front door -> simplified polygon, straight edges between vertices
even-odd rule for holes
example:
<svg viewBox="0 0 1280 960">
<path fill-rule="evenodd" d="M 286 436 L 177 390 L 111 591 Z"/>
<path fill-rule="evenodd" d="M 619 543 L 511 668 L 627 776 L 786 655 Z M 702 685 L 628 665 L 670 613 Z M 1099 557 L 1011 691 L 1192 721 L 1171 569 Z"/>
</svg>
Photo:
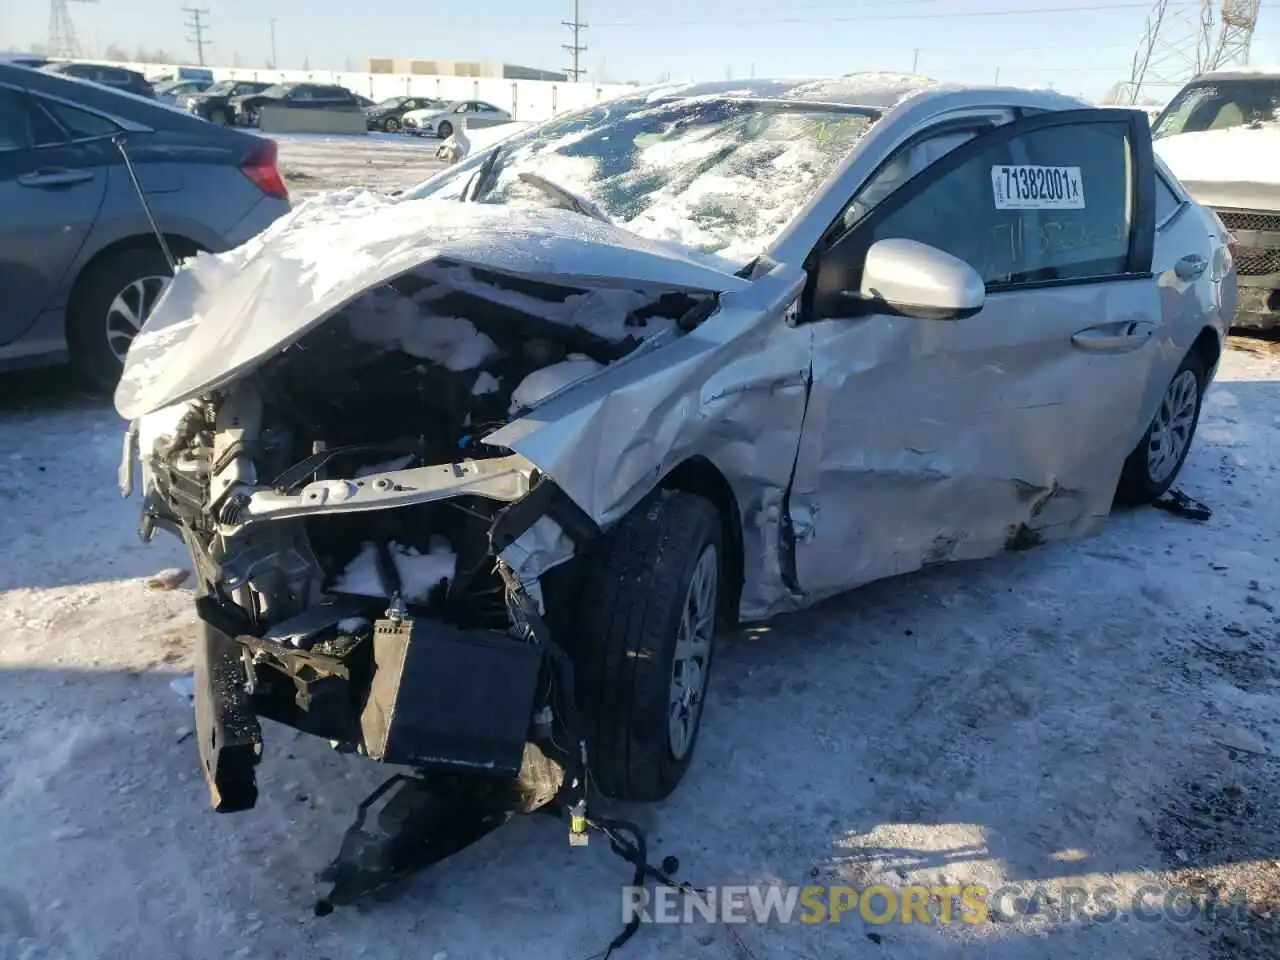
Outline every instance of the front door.
<svg viewBox="0 0 1280 960">
<path fill-rule="evenodd" d="M 816 250 L 815 280 L 803 316 L 813 335 L 813 379 L 790 501 L 798 586 L 813 598 L 936 562 L 984 556 L 1087 530 L 1107 515 L 1155 356 L 1162 311 L 1151 267 L 1154 174 L 1148 125 L 1110 109 L 1038 114 L 983 132 L 913 177 Z M 945 251 L 973 265 L 986 283 L 986 298 L 980 313 L 961 319 L 927 319 L 878 313 L 857 298 L 865 253 L 872 244 L 887 237 L 912 239 Z"/>
</svg>

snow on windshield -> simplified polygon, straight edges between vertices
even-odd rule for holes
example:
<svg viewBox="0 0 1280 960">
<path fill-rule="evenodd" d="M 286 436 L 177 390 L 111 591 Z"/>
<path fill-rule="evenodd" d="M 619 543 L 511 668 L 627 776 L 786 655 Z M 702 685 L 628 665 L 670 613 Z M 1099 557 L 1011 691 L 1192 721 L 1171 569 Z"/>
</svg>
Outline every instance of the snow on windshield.
<svg viewBox="0 0 1280 960">
<path fill-rule="evenodd" d="M 1153 136 L 1156 140 L 1182 134 L 1206 132 L 1254 124 L 1280 121 L 1280 78 L 1261 77 L 1244 79 L 1236 78 L 1200 81 L 1190 85 L 1179 92 L 1153 130 Z"/>
<path fill-rule="evenodd" d="M 717 95 L 650 103 L 643 99 L 616 101 L 545 125 L 508 143 L 488 188 L 479 198 L 483 202 L 547 207 L 551 198 L 518 178 L 520 173 L 534 173 L 597 205 L 617 224 L 649 239 L 676 243 L 742 263 L 759 254 L 809 200 L 865 134 L 877 115 L 874 110 L 770 101 L 739 100 Z M 457 195 L 473 171 L 431 182 L 429 192 L 438 196 Z"/>
</svg>

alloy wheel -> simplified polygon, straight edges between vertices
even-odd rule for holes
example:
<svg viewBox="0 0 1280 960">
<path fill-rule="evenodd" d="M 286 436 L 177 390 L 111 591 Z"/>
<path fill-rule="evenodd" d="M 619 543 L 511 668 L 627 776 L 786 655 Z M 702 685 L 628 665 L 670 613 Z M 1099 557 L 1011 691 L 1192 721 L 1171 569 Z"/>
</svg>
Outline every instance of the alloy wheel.
<svg viewBox="0 0 1280 960">
<path fill-rule="evenodd" d="M 147 276 L 131 282 L 115 296 L 108 309 L 105 320 L 108 345 L 117 359 L 123 362 L 132 341 L 167 287 L 171 278 L 164 276 Z"/>
<path fill-rule="evenodd" d="M 679 623 L 669 694 L 668 721 L 669 748 L 673 757 L 680 761 L 688 752 L 694 739 L 706 691 L 712 640 L 716 623 L 718 583 L 718 554 L 714 544 L 708 544 L 699 556 L 690 581 Z"/>
<path fill-rule="evenodd" d="M 1160 484 L 1168 478 L 1181 461 L 1190 442 L 1198 405 L 1199 383 L 1194 371 L 1184 370 L 1171 381 L 1153 421 L 1147 449 L 1147 468 L 1152 483 Z"/>
</svg>

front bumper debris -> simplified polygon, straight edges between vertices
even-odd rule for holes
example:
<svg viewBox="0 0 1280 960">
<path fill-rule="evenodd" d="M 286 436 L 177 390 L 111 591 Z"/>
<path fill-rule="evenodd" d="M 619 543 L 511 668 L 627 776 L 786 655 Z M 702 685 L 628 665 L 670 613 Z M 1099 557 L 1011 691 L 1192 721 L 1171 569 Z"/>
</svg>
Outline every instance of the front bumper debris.
<svg viewBox="0 0 1280 960">
<path fill-rule="evenodd" d="M 1247 277 L 1239 277 L 1236 314 L 1232 325 L 1236 328 L 1250 330 L 1272 330 L 1280 328 L 1280 273 L 1263 278 Z"/>
<path fill-rule="evenodd" d="M 256 767 L 261 758 L 263 746 L 261 728 L 252 710 L 245 687 L 240 644 L 206 624 L 202 624 L 196 647 L 194 678 L 194 704 L 196 735 L 202 767 L 215 812 L 230 813 L 251 809 L 257 802 Z"/>
</svg>

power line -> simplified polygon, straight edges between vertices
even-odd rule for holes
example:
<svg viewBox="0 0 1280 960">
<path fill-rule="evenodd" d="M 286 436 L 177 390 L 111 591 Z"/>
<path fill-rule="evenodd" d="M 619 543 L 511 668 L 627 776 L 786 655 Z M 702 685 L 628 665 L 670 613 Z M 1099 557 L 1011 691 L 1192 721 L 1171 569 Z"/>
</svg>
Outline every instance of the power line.
<svg viewBox="0 0 1280 960">
<path fill-rule="evenodd" d="M 201 66 L 205 65 L 204 51 L 206 46 L 211 46 L 212 42 L 206 39 L 204 34 L 207 24 L 201 18 L 209 15 L 209 10 L 195 7 L 183 7 L 183 11 L 190 14 L 191 19 L 185 23 L 186 27 L 194 31 L 194 35 L 186 37 L 188 41 L 195 44 L 198 62 Z"/>
<path fill-rule="evenodd" d="M 684 20 L 621 20 L 596 22 L 595 27 L 615 29 L 628 28 L 655 28 L 667 29 L 674 26 L 729 25 L 739 26 L 849 22 L 866 23 L 896 21 L 927 21 L 978 17 L 995 18 L 1101 12 L 1123 9 L 1149 9 L 1149 3 L 1124 3 L 1012 9 L 1007 8 L 988 10 L 880 15 L 876 14 L 809 16 L 798 17 L 776 16 L 755 20 L 740 18 L 699 18 Z M 1170 0 L 1169 7 L 1199 7 L 1198 0 Z"/>
<path fill-rule="evenodd" d="M 589 25 L 581 21 L 579 5 L 579 0 L 574 0 L 574 12 L 572 21 L 562 21 L 562 25 L 572 30 L 573 44 L 562 44 L 563 48 L 572 54 L 572 67 L 567 70 L 573 81 L 578 82 L 581 78 L 583 72 L 580 68 L 580 55 L 587 50 L 585 45 L 580 44 L 580 32 Z"/>
</svg>

